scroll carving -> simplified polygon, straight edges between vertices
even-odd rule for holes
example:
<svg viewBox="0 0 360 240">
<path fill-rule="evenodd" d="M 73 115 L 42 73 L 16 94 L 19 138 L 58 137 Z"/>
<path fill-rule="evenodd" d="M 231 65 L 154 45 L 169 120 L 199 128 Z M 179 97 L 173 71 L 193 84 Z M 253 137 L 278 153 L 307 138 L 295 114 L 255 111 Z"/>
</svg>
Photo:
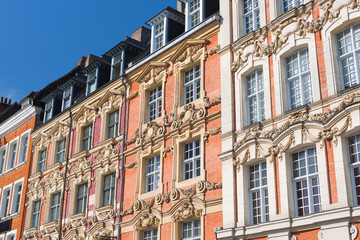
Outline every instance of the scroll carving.
<svg viewBox="0 0 360 240">
<path fill-rule="evenodd" d="M 160 221 L 156 216 L 150 213 L 143 213 L 139 219 L 135 224 L 134 228 L 137 230 L 142 230 L 150 228 L 153 228 L 158 226 Z"/>
<path fill-rule="evenodd" d="M 200 217 L 202 214 L 202 210 L 200 209 L 196 209 L 192 203 L 188 202 L 184 202 L 174 214 L 172 217 L 173 222 L 174 221 L 185 220 L 194 217 Z"/>
</svg>

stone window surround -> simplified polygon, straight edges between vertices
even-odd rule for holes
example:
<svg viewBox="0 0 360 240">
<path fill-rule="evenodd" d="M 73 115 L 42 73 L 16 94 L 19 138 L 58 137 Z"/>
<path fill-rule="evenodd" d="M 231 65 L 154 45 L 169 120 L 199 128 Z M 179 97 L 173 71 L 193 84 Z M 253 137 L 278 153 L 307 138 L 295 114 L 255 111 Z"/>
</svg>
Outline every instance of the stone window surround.
<svg viewBox="0 0 360 240">
<path fill-rule="evenodd" d="M 175 83 L 174 90 L 179 93 L 175 95 L 174 108 L 179 112 L 183 111 L 185 106 L 184 101 L 184 76 L 185 72 L 195 66 L 200 64 L 200 98 L 192 102 L 196 105 L 201 104 L 205 95 L 205 91 L 204 87 L 205 83 L 205 60 L 206 62 L 205 55 L 205 47 L 203 47 L 189 60 L 189 58 L 183 61 L 184 62 L 179 62 L 175 63 L 174 68 Z M 163 96 L 164 94 L 166 89 L 163 88 Z"/>
<path fill-rule="evenodd" d="M 46 171 L 46 163 L 48 160 L 49 155 L 48 152 L 49 147 L 50 143 L 50 140 L 46 145 L 42 145 L 42 144 L 35 147 L 35 149 L 33 148 L 34 153 L 33 158 L 34 161 L 32 162 L 34 163 L 32 167 L 32 173 L 34 174 L 39 172 L 39 162 L 41 154 L 42 151 L 45 150 L 47 151 L 46 156 L 45 169 Z"/>
<path fill-rule="evenodd" d="M 1 198 L 0 207 L 0 217 L 1 219 L 5 219 L 10 216 L 11 202 L 11 198 L 13 183 L 11 183 L 3 187 Z M 9 191 L 9 200 L 7 212 L 3 213 L 4 209 L 3 209 L 5 204 L 4 193 L 5 191 Z M 5 216 L 1 216 L 4 214 L 5 214 Z"/>
<path fill-rule="evenodd" d="M 56 189 L 50 189 L 47 191 L 45 203 L 45 215 L 44 224 L 48 224 L 49 223 L 59 221 L 57 220 L 51 221 L 51 209 L 52 199 L 55 194 L 60 193 L 60 204 L 61 206 L 62 190 L 62 184 L 58 184 L 59 186 L 61 185 L 61 187 L 57 187 Z M 60 216 L 60 207 L 59 209 L 59 218 Z"/>
<path fill-rule="evenodd" d="M 50 166 L 54 166 L 52 165 L 56 164 L 57 158 L 57 154 L 58 146 L 59 142 L 65 139 L 65 150 L 64 161 L 66 160 L 67 148 L 67 144 L 68 144 L 67 140 L 67 136 L 68 135 L 64 134 L 60 136 L 53 136 L 52 140 L 51 155 L 50 162 Z"/>
<path fill-rule="evenodd" d="M 116 138 L 120 136 L 121 134 L 120 135 L 121 113 L 121 107 L 116 108 L 115 106 L 114 108 L 110 109 L 103 110 L 101 114 L 102 118 L 101 119 L 101 126 L 100 141 L 104 141 L 108 139 L 108 125 L 109 115 L 114 112 L 117 111 L 118 113 L 118 134 Z"/>
<path fill-rule="evenodd" d="M 6 167 L 7 158 L 8 144 L 7 142 L 6 144 L 1 147 L 0 148 L 0 158 L 3 158 L 1 157 L 5 156 L 3 165 L 2 168 L 4 169 L 0 169 L 0 175 L 1 177 L 4 173 L 6 169 L 5 167 Z M 1 159 L 0 160 L 1 162 Z"/>
<path fill-rule="evenodd" d="M 43 220 L 40 213 L 38 227 L 32 227 L 33 223 L 32 224 L 33 219 L 34 205 L 34 203 L 40 200 L 40 211 L 41 213 L 42 209 L 44 203 L 46 199 L 38 197 L 38 198 L 31 199 L 27 208 L 26 224 L 25 225 L 26 230 L 33 229 L 39 229 L 42 224 L 41 224 Z"/>
<path fill-rule="evenodd" d="M 13 230 L 9 232 L 6 233 L 6 237 L 5 240 L 11 239 L 10 238 L 10 236 L 14 236 L 14 238 L 12 239 L 16 240 L 17 230 L 16 228 L 15 230 Z"/>
<path fill-rule="evenodd" d="M 88 124 L 77 124 L 76 143 L 75 149 L 75 153 L 81 153 L 79 152 L 90 151 L 93 147 L 94 149 L 93 141 L 94 143 L 94 126 L 96 118 L 94 118 L 93 121 L 89 122 L 86 123 Z M 89 150 L 82 150 L 83 138 L 83 134 L 85 126 L 86 127 L 90 125 L 92 125 L 91 142 L 91 146 Z"/>
<path fill-rule="evenodd" d="M 16 166 L 18 157 L 19 141 L 19 136 L 10 141 L 8 149 L 7 158 L 5 169 L 5 173 L 13 170 Z M 11 150 L 14 144 L 16 144 L 16 148 L 15 155 L 14 165 L 13 168 L 9 169 L 8 168 L 9 162 L 12 157 L 12 153 L 13 153 Z"/>
<path fill-rule="evenodd" d="M 354 24 L 359 23 L 360 19 L 360 12 L 355 10 L 351 11 L 346 7 L 340 10 L 339 17 L 334 19 L 332 22 L 325 24 L 321 32 L 323 41 L 324 51 L 324 58 L 331 61 L 325 61 L 326 77 L 327 81 L 328 95 L 330 96 L 340 92 L 343 90 L 342 84 L 340 73 L 338 58 L 338 52 L 336 35 L 350 26 Z"/>
<path fill-rule="evenodd" d="M 320 87 L 317 60 L 315 40 L 314 36 L 307 38 L 295 38 L 295 34 L 292 34 L 289 38 L 289 40 L 277 54 L 273 56 L 274 77 L 275 92 L 279 93 L 275 98 L 275 106 L 279 106 L 281 107 L 276 109 L 276 115 L 280 115 L 289 111 L 288 95 L 288 88 L 286 80 L 286 58 L 290 56 L 297 51 L 306 48 L 308 49 L 310 66 L 311 83 L 312 93 L 312 103 L 318 102 L 321 98 L 320 93 Z"/>
<path fill-rule="evenodd" d="M 80 214 L 84 214 L 86 215 L 88 214 L 89 200 L 90 196 L 89 193 L 89 189 L 90 189 L 92 184 L 91 179 L 91 172 L 89 172 L 84 175 L 85 176 L 80 176 L 76 178 L 72 178 L 70 181 L 70 189 L 69 194 L 70 192 L 69 200 L 70 198 L 69 207 L 69 215 L 70 217 L 76 215 L 76 203 L 78 187 L 83 184 L 87 183 L 88 185 L 88 192 L 87 203 L 86 212 Z"/>
<path fill-rule="evenodd" d="M 236 128 L 237 130 L 241 130 L 248 125 L 248 116 L 247 95 L 242 93 L 246 93 L 247 88 L 246 87 L 246 80 L 249 75 L 255 71 L 262 69 L 263 85 L 263 90 L 265 102 L 265 121 L 271 118 L 271 100 L 269 67 L 268 58 L 263 59 L 259 59 L 253 60 L 251 55 L 248 62 L 249 64 L 236 73 L 237 79 L 235 82 L 235 91 L 236 105 Z"/>
<path fill-rule="evenodd" d="M 21 165 L 26 164 L 29 150 L 30 150 L 30 144 L 29 146 L 30 141 L 30 137 L 31 129 L 28 129 L 28 130 L 21 134 L 20 139 L 18 159 L 17 162 L 16 167 L 19 167 Z M 21 156 L 22 152 L 23 152 L 24 144 L 24 138 L 27 137 L 27 151 L 25 155 L 26 156 Z M 20 159 L 23 157 L 24 157 L 24 159 Z"/>
</svg>

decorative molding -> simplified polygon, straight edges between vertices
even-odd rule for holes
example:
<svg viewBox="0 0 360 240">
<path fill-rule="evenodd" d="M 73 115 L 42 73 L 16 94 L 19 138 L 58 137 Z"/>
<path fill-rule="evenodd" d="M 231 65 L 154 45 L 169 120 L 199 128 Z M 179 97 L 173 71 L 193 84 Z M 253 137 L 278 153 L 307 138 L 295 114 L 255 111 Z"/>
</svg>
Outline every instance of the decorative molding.
<svg viewBox="0 0 360 240">
<path fill-rule="evenodd" d="M 151 61 L 151 62 L 147 64 L 147 65 L 135 81 L 139 83 L 145 83 L 151 80 L 154 81 L 159 76 L 161 72 L 166 71 L 166 70 L 169 65 L 169 63 L 167 62 L 161 62 Z"/>
<path fill-rule="evenodd" d="M 175 221 L 179 221 L 184 220 L 195 217 L 200 217 L 202 214 L 202 209 L 196 209 L 192 203 L 188 202 L 184 202 L 174 214 L 172 217 L 172 220 Z"/>
<path fill-rule="evenodd" d="M 221 132 L 221 127 L 217 127 L 217 128 L 212 129 L 207 132 L 204 133 L 204 142 L 207 143 L 208 143 L 208 139 L 210 135 L 215 135 Z"/>
<path fill-rule="evenodd" d="M 192 62 L 192 57 L 197 54 L 200 50 L 204 49 L 206 44 L 209 44 L 209 41 L 205 39 L 188 39 L 183 43 L 173 55 L 170 59 L 169 61 L 175 64 L 179 62 L 183 62 L 186 60 L 190 62 Z"/>
<path fill-rule="evenodd" d="M 203 99 L 203 105 L 205 109 L 207 109 L 217 105 L 221 103 L 221 97 L 219 97 L 210 101 L 209 97 L 208 96 L 204 96 Z"/>
<path fill-rule="evenodd" d="M 205 117 L 207 113 L 206 109 L 203 108 L 197 109 L 193 103 L 191 103 L 184 106 L 184 110 L 180 113 L 178 118 L 174 119 L 171 124 L 171 130 L 183 128 L 181 127 L 188 124 L 189 124 L 198 119 Z"/>
<path fill-rule="evenodd" d="M 217 45 L 213 48 L 209 50 L 205 53 L 205 59 L 209 56 L 211 56 L 218 53 L 217 52 L 219 49 L 220 51 L 220 44 Z"/>
<path fill-rule="evenodd" d="M 138 145 L 143 145 L 147 143 L 147 142 L 151 142 L 151 145 L 154 145 L 153 144 L 152 140 L 157 137 L 162 135 L 165 134 L 166 130 L 167 129 L 163 126 L 158 125 L 157 123 L 152 121 L 147 123 L 145 129 L 140 134 L 140 130 L 141 129 L 137 128 L 135 133 L 137 146 Z"/>
<path fill-rule="evenodd" d="M 96 162 L 100 162 L 102 166 L 106 165 L 111 163 L 112 159 L 118 157 L 120 151 L 118 147 L 114 145 L 110 144 L 105 146 L 97 152 L 98 153 L 93 154 L 93 158 L 94 158 L 98 161 Z"/>
<path fill-rule="evenodd" d="M 136 166 L 137 166 L 138 162 L 137 161 L 133 161 L 135 162 L 132 162 L 128 164 L 127 164 L 123 166 L 127 169 L 130 169 Z"/>
<path fill-rule="evenodd" d="M 349 227 L 349 231 L 351 239 L 351 240 L 355 240 L 358 235 L 359 231 L 355 225 L 353 224 L 352 223 Z"/>
<path fill-rule="evenodd" d="M 291 235 L 290 240 L 298 240 L 296 236 L 295 235 Z"/>
<path fill-rule="evenodd" d="M 130 94 L 127 98 L 127 100 L 131 100 L 135 98 L 139 95 L 139 91 L 137 91 L 135 92 Z"/>
<path fill-rule="evenodd" d="M 137 230 L 144 230 L 146 229 L 158 227 L 160 220 L 154 215 L 150 213 L 143 213 L 136 223 L 135 222 L 134 229 Z"/>
<path fill-rule="evenodd" d="M 166 158 L 167 154 L 170 153 L 173 155 L 174 153 L 174 146 L 170 146 L 172 147 L 168 147 L 163 150 L 162 155 L 163 158 Z"/>
</svg>

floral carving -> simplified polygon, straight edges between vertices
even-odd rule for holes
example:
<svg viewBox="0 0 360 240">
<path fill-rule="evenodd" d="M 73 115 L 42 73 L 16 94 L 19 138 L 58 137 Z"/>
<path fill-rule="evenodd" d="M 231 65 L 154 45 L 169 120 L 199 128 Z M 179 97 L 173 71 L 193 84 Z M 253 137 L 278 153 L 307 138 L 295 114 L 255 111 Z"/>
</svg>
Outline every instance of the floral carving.
<svg viewBox="0 0 360 240">
<path fill-rule="evenodd" d="M 113 145 L 109 144 L 111 145 L 106 145 L 101 151 L 96 154 L 95 155 L 95 159 L 96 157 L 97 161 L 103 163 L 101 164 L 106 164 L 106 163 L 110 164 L 111 163 L 111 159 L 118 156 L 119 152 L 119 148 L 117 146 Z"/>
<path fill-rule="evenodd" d="M 50 188 L 51 188 L 51 192 L 56 191 L 57 188 L 61 187 L 61 184 L 64 179 L 64 173 L 58 169 L 54 171 L 53 170 L 52 174 L 47 177 L 47 181 Z"/>
<path fill-rule="evenodd" d="M 223 188 L 222 187 L 222 182 L 218 182 L 212 183 L 208 181 L 201 181 L 196 184 L 196 191 L 199 193 L 204 193 L 208 191 L 219 189 Z"/>
<path fill-rule="evenodd" d="M 102 236 L 111 236 L 113 235 L 113 231 L 109 229 L 105 228 L 101 228 L 98 230 L 92 235 L 94 239 L 96 239 L 100 240 L 104 237 Z"/>
<path fill-rule="evenodd" d="M 178 129 L 185 125 L 192 123 L 193 121 L 201 118 L 205 116 L 206 115 L 206 111 L 204 108 L 196 109 L 194 104 L 191 103 L 184 106 L 184 111 L 183 111 L 179 114 L 179 118 L 177 119 L 172 122 L 171 127 L 173 129 Z"/>
<path fill-rule="evenodd" d="M 144 144 L 149 141 L 151 141 L 156 137 L 164 134 L 166 129 L 164 126 L 160 126 L 155 122 L 149 122 L 146 124 L 146 128 L 142 131 L 141 135 L 139 129 L 137 129 L 135 134 L 137 138 L 136 141 L 137 144 L 140 145 Z"/>
<path fill-rule="evenodd" d="M 79 174 L 83 174 L 85 170 L 91 167 L 92 165 L 92 161 L 87 157 L 80 157 L 77 162 L 77 166 L 75 162 L 71 169 L 76 173 Z"/>
<path fill-rule="evenodd" d="M 153 228 L 158 226 L 160 221 L 157 217 L 150 213 L 143 213 L 136 223 L 135 224 L 134 228 L 137 230 L 143 230 L 149 228 Z"/>
</svg>

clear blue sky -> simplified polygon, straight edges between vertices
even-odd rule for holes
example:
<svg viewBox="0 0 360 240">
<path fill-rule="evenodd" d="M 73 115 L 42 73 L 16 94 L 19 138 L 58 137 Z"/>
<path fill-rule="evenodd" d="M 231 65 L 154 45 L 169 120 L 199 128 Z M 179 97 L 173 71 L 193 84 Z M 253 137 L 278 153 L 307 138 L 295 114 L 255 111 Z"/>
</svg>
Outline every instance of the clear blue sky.
<svg viewBox="0 0 360 240">
<path fill-rule="evenodd" d="M 0 0 L 0 96 L 11 98 L 15 101 L 19 101 L 32 91 L 38 91 L 51 82 L 64 75 L 74 67 L 81 56 L 86 56 L 91 53 L 100 56 L 127 36 L 131 36 L 132 32 L 140 26 L 146 26 L 145 22 L 168 6 L 176 8 L 176 0 L 63 0 Z"/>
</svg>

